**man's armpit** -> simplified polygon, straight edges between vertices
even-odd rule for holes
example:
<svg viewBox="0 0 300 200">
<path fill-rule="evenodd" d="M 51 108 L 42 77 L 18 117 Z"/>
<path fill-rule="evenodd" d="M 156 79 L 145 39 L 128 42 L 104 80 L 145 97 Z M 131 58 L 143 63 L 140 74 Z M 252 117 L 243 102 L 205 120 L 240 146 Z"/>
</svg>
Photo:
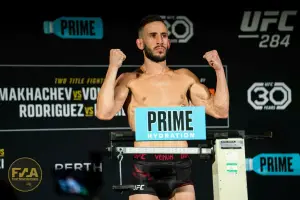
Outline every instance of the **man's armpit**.
<svg viewBox="0 0 300 200">
<path fill-rule="evenodd" d="M 119 86 L 123 84 L 124 84 L 124 83 L 126 79 L 126 74 L 123 73 L 121 74 L 117 77 L 115 84 L 115 87 Z"/>
<path fill-rule="evenodd" d="M 126 72 L 122 74 L 121 74 L 118 78 L 116 82 L 116 86 L 121 85 L 125 87 L 129 87 L 128 86 L 131 81 L 136 79 L 137 77 L 136 73 L 133 72 L 129 73 L 131 72 Z"/>
</svg>

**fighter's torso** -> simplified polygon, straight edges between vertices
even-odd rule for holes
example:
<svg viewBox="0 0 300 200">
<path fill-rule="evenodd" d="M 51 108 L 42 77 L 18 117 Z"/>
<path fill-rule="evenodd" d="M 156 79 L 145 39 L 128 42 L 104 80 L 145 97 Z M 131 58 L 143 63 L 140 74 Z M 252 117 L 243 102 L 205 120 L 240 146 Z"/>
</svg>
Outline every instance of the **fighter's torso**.
<svg viewBox="0 0 300 200">
<path fill-rule="evenodd" d="M 191 78 L 187 76 L 172 70 L 160 75 L 154 75 L 138 74 L 134 78 L 130 80 L 127 86 L 130 90 L 130 94 L 125 107 L 131 129 L 134 131 L 135 127 L 134 112 L 136 107 L 156 107 L 179 106 L 189 106 L 189 100 L 187 96 L 188 91 L 193 82 Z M 135 146 L 187 146 L 186 142 L 179 141 L 175 142 L 174 141 L 170 142 L 143 142 L 135 143 Z"/>
</svg>

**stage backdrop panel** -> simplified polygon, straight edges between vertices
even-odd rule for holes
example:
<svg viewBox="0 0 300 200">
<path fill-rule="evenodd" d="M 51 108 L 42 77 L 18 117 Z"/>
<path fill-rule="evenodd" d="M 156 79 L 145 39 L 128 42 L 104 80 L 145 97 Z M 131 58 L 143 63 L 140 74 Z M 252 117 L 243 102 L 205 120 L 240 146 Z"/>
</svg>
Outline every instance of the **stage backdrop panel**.
<svg viewBox="0 0 300 200">
<path fill-rule="evenodd" d="M 113 48 L 121 49 L 127 57 L 118 74 L 134 70 L 143 63 L 143 53 L 136 47 L 137 27 L 141 18 L 147 14 L 154 14 L 146 9 L 137 10 L 133 15 L 126 9 L 122 12 L 107 13 L 103 11 L 86 9 L 76 12 L 31 12 L 27 15 L 13 15 L 1 17 L 0 50 L 1 54 L 0 65 L 0 185 L 1 195 L 7 194 L 10 199 L 26 200 L 39 199 L 51 200 L 84 199 L 92 199 L 96 194 L 101 200 L 120 199 L 128 199 L 128 193 L 120 194 L 112 190 L 112 185 L 118 183 L 118 164 L 116 159 L 109 160 L 105 151 L 108 141 L 108 132 L 112 130 L 129 130 L 125 111 L 121 110 L 112 121 L 100 121 L 95 116 L 96 94 L 101 88 L 109 62 L 109 51 Z M 213 119 L 207 115 L 207 128 L 211 130 L 216 129 L 232 129 L 245 130 L 247 134 L 258 134 L 271 130 L 275 136 L 271 139 L 246 141 L 246 158 L 252 158 L 262 153 L 300 153 L 298 142 L 300 138 L 298 129 L 300 89 L 297 57 L 300 49 L 299 32 L 299 9 L 289 2 L 269 1 L 252 1 L 246 5 L 240 4 L 238 9 L 221 8 L 216 11 L 210 1 L 208 6 L 195 6 L 196 11 L 191 10 L 192 4 L 177 4 L 175 9 L 161 11 L 167 25 L 172 45 L 167 56 L 168 64 L 173 68 L 185 67 L 195 73 L 203 84 L 207 85 L 212 94 L 216 91 L 216 74 L 203 57 L 205 52 L 216 49 L 221 57 L 229 87 L 230 97 L 230 111 L 228 119 Z M 261 200 L 270 199 L 275 200 L 288 199 L 292 194 L 297 196 L 299 176 L 287 175 L 276 176 L 260 175 L 255 172 L 247 172 L 247 180 L 249 200 Z M 43 28 L 44 21 L 53 21 L 63 16 L 78 18 L 83 17 L 101 17 L 103 24 L 103 39 L 76 39 L 59 37 L 54 34 L 45 34 Z M 32 192 L 22 192 L 14 188 L 9 181 L 10 167 L 14 161 L 23 157 L 28 157 L 36 161 L 42 169 L 42 181 Z M 192 156 L 193 162 L 192 176 L 195 183 L 197 199 L 213 199 L 211 172 L 211 161 L 200 160 L 197 156 Z M 71 195 L 64 191 L 67 177 L 73 177 L 81 186 L 80 195 Z M 123 169 L 124 181 L 129 182 L 132 167 L 130 157 L 125 157 Z M 111 7 L 102 4 L 101 9 L 111 11 Z M 24 187 L 32 187 L 37 182 L 28 182 Z M 196 146 L 197 142 L 190 142 L 190 146 Z"/>
</svg>

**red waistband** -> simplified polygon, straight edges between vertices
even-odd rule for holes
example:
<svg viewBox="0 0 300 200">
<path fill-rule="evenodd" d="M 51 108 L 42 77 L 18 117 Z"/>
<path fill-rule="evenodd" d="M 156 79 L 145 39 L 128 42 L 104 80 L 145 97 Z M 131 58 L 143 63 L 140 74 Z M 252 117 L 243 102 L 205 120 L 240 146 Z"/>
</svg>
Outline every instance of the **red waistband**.
<svg viewBox="0 0 300 200">
<path fill-rule="evenodd" d="M 187 154 L 134 154 L 133 157 L 134 160 L 145 161 L 149 161 L 151 162 L 156 161 L 161 162 L 165 161 L 167 162 L 172 161 L 176 161 L 189 159 L 189 155 Z"/>
</svg>

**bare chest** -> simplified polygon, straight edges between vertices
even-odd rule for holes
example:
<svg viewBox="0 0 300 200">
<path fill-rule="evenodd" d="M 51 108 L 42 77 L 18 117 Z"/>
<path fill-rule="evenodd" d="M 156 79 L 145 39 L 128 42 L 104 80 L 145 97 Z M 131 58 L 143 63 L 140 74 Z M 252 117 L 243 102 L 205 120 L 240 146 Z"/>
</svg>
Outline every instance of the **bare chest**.
<svg viewBox="0 0 300 200">
<path fill-rule="evenodd" d="M 187 96 L 187 92 L 191 84 L 188 80 L 183 77 L 177 76 L 164 75 L 160 76 L 156 76 L 135 80 L 130 86 L 131 91 L 132 93 L 133 99 L 135 103 L 141 106 L 174 106 L 185 105 L 188 103 Z"/>
</svg>

